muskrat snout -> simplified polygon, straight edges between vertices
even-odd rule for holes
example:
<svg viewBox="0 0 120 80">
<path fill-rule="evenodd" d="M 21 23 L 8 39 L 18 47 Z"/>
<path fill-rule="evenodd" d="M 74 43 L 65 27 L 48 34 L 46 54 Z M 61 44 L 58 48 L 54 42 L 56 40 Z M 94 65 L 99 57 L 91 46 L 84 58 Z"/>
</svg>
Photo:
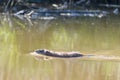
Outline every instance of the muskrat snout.
<svg viewBox="0 0 120 80">
<path fill-rule="evenodd" d="M 40 55 L 35 52 L 31 52 L 30 55 L 34 56 L 38 56 Z"/>
</svg>

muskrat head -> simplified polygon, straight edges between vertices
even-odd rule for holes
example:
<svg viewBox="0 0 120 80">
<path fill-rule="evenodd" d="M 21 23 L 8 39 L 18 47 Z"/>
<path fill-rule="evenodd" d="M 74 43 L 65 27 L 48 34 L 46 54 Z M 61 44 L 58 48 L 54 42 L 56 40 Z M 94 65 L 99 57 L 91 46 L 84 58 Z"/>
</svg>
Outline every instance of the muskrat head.
<svg viewBox="0 0 120 80">
<path fill-rule="evenodd" d="M 39 54 L 44 53 L 46 51 L 44 49 L 41 49 L 34 51 Z"/>
<path fill-rule="evenodd" d="M 49 51 L 45 49 L 37 49 L 39 50 L 34 50 L 36 51 L 29 53 L 36 58 L 38 60 L 47 60 L 52 58 L 45 56 L 46 51 Z"/>
<path fill-rule="evenodd" d="M 35 51 L 37 54 L 44 54 L 49 50 L 43 49 L 39 49 Z"/>
<path fill-rule="evenodd" d="M 40 50 L 35 50 L 35 51 L 30 53 L 31 55 L 36 56 L 41 56 L 39 55 L 44 53 L 44 49 L 38 49 Z"/>
</svg>

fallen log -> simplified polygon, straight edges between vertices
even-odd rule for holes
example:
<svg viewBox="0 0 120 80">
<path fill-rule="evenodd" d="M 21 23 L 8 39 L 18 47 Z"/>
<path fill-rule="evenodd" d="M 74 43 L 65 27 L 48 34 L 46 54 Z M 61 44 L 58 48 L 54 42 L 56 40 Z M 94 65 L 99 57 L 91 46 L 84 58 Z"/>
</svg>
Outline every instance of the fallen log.
<svg viewBox="0 0 120 80">
<path fill-rule="evenodd" d="M 48 10 L 44 9 L 46 10 L 42 9 L 39 9 L 35 10 L 23 10 L 19 11 L 16 13 L 14 13 L 14 16 L 21 18 L 34 19 L 39 19 L 41 17 L 58 17 L 60 16 L 63 17 L 61 16 L 66 17 L 75 17 L 84 16 L 95 17 L 99 17 L 100 18 L 107 15 L 109 13 L 107 11 L 93 10 Z"/>
</svg>

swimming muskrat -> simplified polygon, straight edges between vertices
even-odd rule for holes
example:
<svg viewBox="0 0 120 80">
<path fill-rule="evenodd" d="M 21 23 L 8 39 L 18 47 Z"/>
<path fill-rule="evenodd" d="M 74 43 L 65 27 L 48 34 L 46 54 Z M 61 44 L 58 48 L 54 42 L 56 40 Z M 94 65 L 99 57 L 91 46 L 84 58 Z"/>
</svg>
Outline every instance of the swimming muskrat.
<svg viewBox="0 0 120 80">
<path fill-rule="evenodd" d="M 79 52 L 72 52 L 74 51 L 70 52 L 56 52 L 44 49 L 39 49 L 37 50 L 36 50 L 33 52 L 31 54 L 40 59 L 45 59 L 56 58 L 54 57 L 59 58 L 77 58 L 85 56 L 93 56 L 91 55 L 86 55 L 82 54 Z"/>
<path fill-rule="evenodd" d="M 109 56 L 105 55 L 107 56 L 103 55 L 97 55 L 93 54 L 95 55 L 91 54 L 83 54 L 79 52 L 72 52 L 74 51 L 70 52 L 56 52 L 44 49 L 39 49 L 37 50 L 33 51 L 35 52 L 29 53 L 34 56 L 35 56 L 35 58 L 40 60 L 41 59 L 46 60 L 56 58 L 82 58 L 86 59 L 85 58 L 89 59 L 93 59 L 97 60 L 95 59 L 99 60 L 97 59 L 104 60 L 120 60 L 120 57 L 118 56 Z"/>
</svg>

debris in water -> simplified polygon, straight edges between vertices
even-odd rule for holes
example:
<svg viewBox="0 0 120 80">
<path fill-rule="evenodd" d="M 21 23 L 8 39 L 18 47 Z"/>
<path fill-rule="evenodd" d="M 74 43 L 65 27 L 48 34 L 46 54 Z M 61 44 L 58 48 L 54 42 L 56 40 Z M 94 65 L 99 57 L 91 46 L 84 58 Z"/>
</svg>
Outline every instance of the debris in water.
<svg viewBox="0 0 120 80">
<path fill-rule="evenodd" d="M 120 14 L 119 13 L 119 9 L 117 8 L 112 12 L 116 15 Z"/>
</svg>

